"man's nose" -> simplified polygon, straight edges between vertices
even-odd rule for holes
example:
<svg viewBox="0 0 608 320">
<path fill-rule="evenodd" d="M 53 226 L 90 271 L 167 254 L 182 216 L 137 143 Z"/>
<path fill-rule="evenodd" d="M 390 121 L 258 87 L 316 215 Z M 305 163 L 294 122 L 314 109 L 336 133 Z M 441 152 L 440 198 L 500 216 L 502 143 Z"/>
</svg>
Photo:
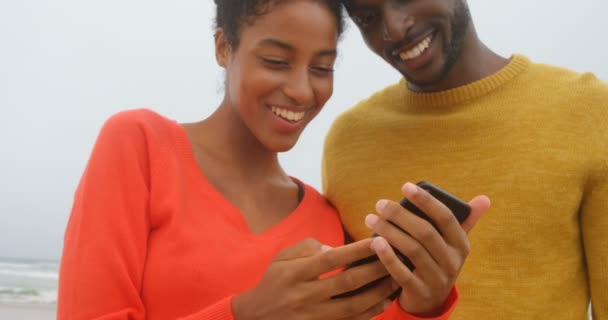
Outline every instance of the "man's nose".
<svg viewBox="0 0 608 320">
<path fill-rule="evenodd" d="M 395 4 L 394 1 L 386 1 L 383 7 L 383 23 L 382 34 L 383 40 L 397 42 L 395 41 L 400 41 L 406 37 L 409 31 L 414 24 L 414 18 L 408 11 L 404 4 Z"/>
</svg>

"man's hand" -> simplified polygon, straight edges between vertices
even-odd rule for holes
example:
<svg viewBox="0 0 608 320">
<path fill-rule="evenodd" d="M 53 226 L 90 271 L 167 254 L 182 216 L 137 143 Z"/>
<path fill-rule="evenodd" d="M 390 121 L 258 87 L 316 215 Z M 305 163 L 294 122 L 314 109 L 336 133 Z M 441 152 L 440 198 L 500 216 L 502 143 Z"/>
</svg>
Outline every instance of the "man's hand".
<svg viewBox="0 0 608 320">
<path fill-rule="evenodd" d="M 490 200 L 485 196 L 477 196 L 470 201 L 471 213 L 461 226 L 447 207 L 423 189 L 411 183 L 406 183 L 402 189 L 404 196 L 433 220 L 441 234 L 428 222 L 403 208 L 399 203 L 387 200 L 380 200 L 376 205 L 376 209 L 380 216 L 371 214 L 366 217 L 366 225 L 380 236 L 374 238 L 371 246 L 392 277 L 403 288 L 398 301 L 402 308 L 412 314 L 422 316 L 434 316 L 441 312 L 445 301 L 456 280 L 470 250 L 470 245 L 467 234 L 490 206 Z M 409 259 L 416 268 L 411 272 L 396 255 L 391 245 Z"/>
</svg>

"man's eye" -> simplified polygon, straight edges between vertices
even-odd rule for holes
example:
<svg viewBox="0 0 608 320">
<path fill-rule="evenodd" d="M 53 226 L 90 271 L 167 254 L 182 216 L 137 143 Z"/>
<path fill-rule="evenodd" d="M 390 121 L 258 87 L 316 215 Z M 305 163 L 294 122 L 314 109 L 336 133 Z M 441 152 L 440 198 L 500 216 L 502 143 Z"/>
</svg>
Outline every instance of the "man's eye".
<svg viewBox="0 0 608 320">
<path fill-rule="evenodd" d="M 367 27 L 371 25 L 377 20 L 378 16 L 377 12 L 367 11 L 366 12 L 360 13 L 353 17 L 354 22 L 361 27 Z"/>
<path fill-rule="evenodd" d="M 322 75 L 329 75 L 334 73 L 334 69 L 332 67 L 318 66 L 314 66 L 316 67 L 311 67 L 311 70 L 316 73 Z"/>
</svg>

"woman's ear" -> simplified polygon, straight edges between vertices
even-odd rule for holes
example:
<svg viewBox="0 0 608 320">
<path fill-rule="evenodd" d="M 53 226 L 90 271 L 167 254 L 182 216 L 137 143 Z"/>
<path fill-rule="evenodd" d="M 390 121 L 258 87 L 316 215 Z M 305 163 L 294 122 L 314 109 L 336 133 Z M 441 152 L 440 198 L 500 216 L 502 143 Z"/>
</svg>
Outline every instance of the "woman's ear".
<svg viewBox="0 0 608 320">
<path fill-rule="evenodd" d="M 230 53 L 230 45 L 228 44 L 226 36 L 222 28 L 218 28 L 214 34 L 215 48 L 215 53 L 217 64 L 224 68 L 227 66 Z"/>
</svg>

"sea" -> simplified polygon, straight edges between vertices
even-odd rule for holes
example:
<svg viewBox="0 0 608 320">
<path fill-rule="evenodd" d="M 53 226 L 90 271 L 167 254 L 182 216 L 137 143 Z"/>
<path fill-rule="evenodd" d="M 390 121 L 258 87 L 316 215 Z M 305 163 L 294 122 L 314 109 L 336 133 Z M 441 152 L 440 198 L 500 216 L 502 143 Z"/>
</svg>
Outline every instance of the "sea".
<svg viewBox="0 0 608 320">
<path fill-rule="evenodd" d="M 59 262 L 51 260 L 19 259 L 0 257 L 0 304 L 22 305 L 30 305 L 34 304 L 47 305 L 52 305 L 56 304 L 57 298 L 57 290 Z"/>
</svg>

